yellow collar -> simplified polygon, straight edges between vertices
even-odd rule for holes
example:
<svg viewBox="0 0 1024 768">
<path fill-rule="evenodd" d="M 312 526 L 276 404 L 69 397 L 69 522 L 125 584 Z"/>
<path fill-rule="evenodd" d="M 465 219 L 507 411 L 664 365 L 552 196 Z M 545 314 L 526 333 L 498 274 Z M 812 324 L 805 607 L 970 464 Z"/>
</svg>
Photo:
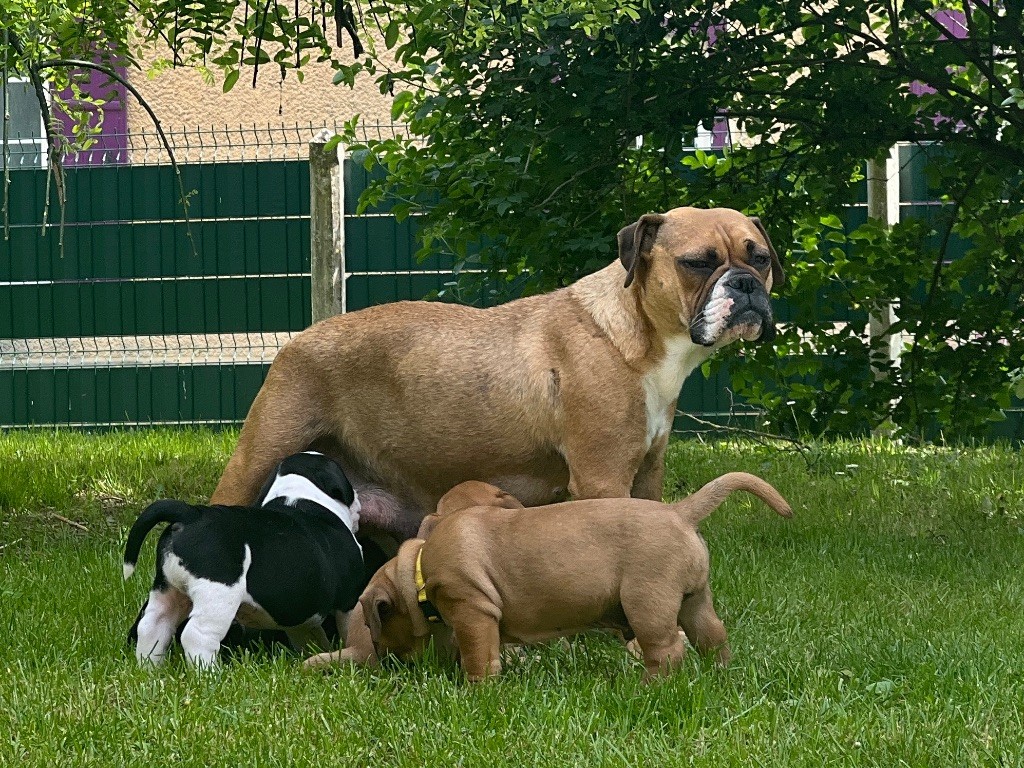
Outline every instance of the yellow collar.
<svg viewBox="0 0 1024 768">
<path fill-rule="evenodd" d="M 437 609 L 427 597 L 426 590 L 425 580 L 422 573 L 422 566 L 421 562 L 422 552 L 422 545 L 416 555 L 414 579 L 417 592 L 417 600 L 424 615 L 429 622 L 441 622 L 443 621 Z"/>
<path fill-rule="evenodd" d="M 417 591 L 417 600 L 421 603 L 427 602 L 425 581 L 422 574 L 422 566 L 421 562 L 422 554 L 422 546 L 417 553 L 415 563 L 415 584 Z"/>
</svg>

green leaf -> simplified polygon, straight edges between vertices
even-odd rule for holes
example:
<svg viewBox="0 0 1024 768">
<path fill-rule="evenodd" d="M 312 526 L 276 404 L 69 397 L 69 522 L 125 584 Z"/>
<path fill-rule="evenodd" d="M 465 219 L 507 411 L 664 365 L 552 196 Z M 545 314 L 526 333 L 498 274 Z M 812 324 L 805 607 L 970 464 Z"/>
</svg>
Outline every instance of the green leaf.
<svg viewBox="0 0 1024 768">
<path fill-rule="evenodd" d="M 239 79 L 240 71 L 236 69 L 232 69 L 226 74 L 223 85 L 223 92 L 226 93 L 231 90 Z"/>
<path fill-rule="evenodd" d="M 394 20 L 387 26 L 385 33 L 385 45 L 387 49 L 391 49 L 395 47 L 400 33 L 400 27 L 398 21 Z"/>
</svg>

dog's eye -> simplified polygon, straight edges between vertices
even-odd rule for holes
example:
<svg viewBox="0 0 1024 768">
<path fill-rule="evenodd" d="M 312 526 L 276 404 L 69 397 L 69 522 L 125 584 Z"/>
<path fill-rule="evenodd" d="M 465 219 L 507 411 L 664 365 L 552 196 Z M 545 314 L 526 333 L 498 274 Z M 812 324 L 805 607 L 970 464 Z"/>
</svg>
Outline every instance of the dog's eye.
<svg viewBox="0 0 1024 768">
<path fill-rule="evenodd" d="M 749 259 L 749 264 L 757 270 L 760 271 L 768 267 L 770 263 L 770 257 L 767 253 L 761 252 L 754 252 Z"/>
<path fill-rule="evenodd" d="M 715 264 L 707 259 L 700 258 L 681 257 L 677 259 L 677 264 L 682 267 L 694 270 L 710 270 L 714 268 Z"/>
</svg>

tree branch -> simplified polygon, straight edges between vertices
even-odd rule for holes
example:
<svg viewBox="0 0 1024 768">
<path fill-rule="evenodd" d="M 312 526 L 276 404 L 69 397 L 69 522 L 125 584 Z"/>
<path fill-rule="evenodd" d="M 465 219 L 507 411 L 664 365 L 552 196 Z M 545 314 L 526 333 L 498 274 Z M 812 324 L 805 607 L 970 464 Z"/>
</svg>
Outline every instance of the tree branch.
<svg viewBox="0 0 1024 768">
<path fill-rule="evenodd" d="M 66 67 L 71 68 L 83 68 L 101 72 L 122 85 L 133 95 L 149 116 L 167 153 L 177 180 L 185 219 L 187 236 L 192 246 L 193 253 L 197 255 L 197 251 L 191 229 L 191 223 L 188 212 L 189 204 L 188 197 L 185 191 L 182 175 L 171 145 L 153 109 L 139 91 L 125 78 L 119 75 L 113 68 L 97 63 L 74 59 L 50 59 L 39 62 L 36 66 L 37 70 Z"/>
</svg>

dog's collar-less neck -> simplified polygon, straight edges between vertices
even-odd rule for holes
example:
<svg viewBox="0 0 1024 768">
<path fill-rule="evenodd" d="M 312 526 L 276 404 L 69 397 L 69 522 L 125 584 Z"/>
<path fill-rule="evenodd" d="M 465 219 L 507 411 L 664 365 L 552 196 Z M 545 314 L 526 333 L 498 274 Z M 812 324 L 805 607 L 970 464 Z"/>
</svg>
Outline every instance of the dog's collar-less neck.
<svg viewBox="0 0 1024 768">
<path fill-rule="evenodd" d="M 441 622 L 443 621 L 436 607 L 427 597 L 425 581 L 422 572 L 422 565 L 421 561 L 422 553 L 422 546 L 417 553 L 415 561 L 415 584 L 417 592 L 417 601 L 424 615 L 428 622 Z"/>
<path fill-rule="evenodd" d="M 354 535 L 358 530 L 360 505 L 357 493 L 350 507 L 325 493 L 307 478 L 297 474 L 287 474 L 276 478 L 267 493 L 264 501 L 264 505 L 272 501 L 283 499 L 286 505 L 293 506 L 300 500 L 312 501 L 328 510 L 340 519 Z"/>
</svg>

